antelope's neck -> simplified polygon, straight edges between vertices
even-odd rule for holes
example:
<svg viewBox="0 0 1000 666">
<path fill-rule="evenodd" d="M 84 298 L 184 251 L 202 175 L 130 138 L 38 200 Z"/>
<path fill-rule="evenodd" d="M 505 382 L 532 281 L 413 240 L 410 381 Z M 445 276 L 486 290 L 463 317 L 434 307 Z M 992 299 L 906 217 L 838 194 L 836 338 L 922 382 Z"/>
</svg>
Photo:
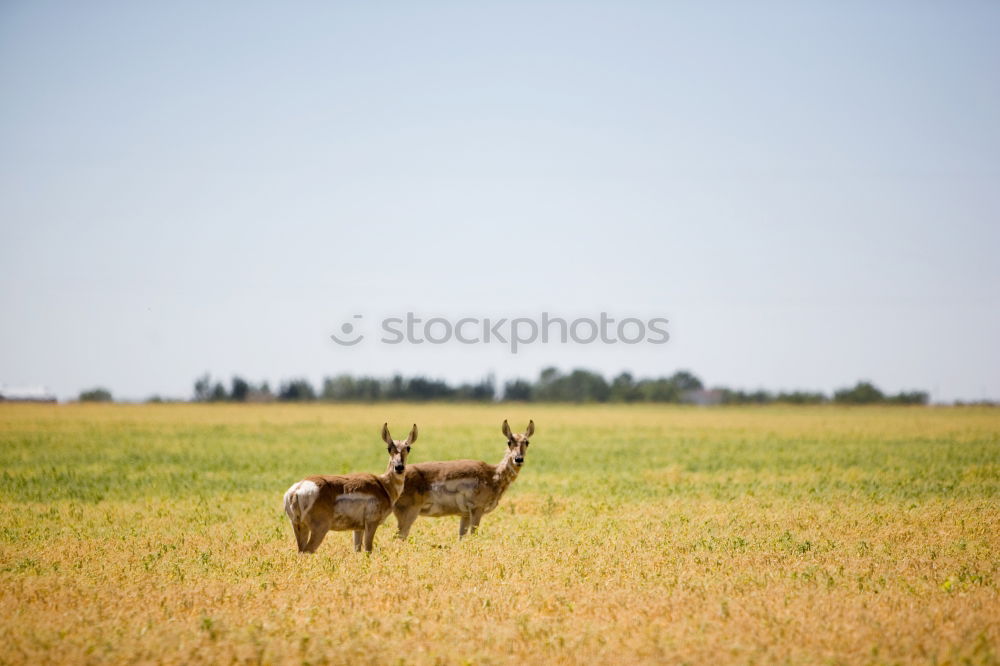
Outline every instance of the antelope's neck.
<svg viewBox="0 0 1000 666">
<path fill-rule="evenodd" d="M 514 456 L 509 452 L 496 467 L 494 479 L 498 484 L 499 492 L 503 493 L 516 478 L 519 472 L 519 466 L 515 465 L 513 459 Z"/>
<path fill-rule="evenodd" d="M 404 483 L 404 474 L 395 473 L 390 464 L 385 473 L 377 477 L 384 488 L 390 499 L 393 504 L 397 501 L 402 491 Z"/>
</svg>

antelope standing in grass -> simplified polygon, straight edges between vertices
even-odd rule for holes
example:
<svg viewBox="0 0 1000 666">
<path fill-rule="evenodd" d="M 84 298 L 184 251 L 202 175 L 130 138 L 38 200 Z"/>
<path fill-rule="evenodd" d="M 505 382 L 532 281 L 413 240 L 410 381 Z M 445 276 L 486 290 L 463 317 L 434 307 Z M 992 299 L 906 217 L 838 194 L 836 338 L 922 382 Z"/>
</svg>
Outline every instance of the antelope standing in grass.
<svg viewBox="0 0 1000 666">
<path fill-rule="evenodd" d="M 507 440 L 507 453 L 498 465 L 472 460 L 459 460 L 422 463 L 411 465 L 406 472 L 404 489 L 393 507 L 398 526 L 397 538 L 406 539 L 413 523 L 420 516 L 438 517 L 456 515 L 461 516 L 459 532 L 460 539 L 470 530 L 475 534 L 483 515 L 495 509 L 504 493 L 516 478 L 524 462 L 529 439 L 534 434 L 534 423 L 530 420 L 525 433 L 512 433 L 505 419 L 501 429 Z"/>
<path fill-rule="evenodd" d="M 417 427 L 415 423 L 406 440 L 393 440 L 390 435 L 388 425 L 384 424 L 381 435 L 387 447 L 390 458 L 386 472 L 378 476 L 366 473 L 342 475 L 313 475 L 292 485 L 284 495 L 284 508 L 292 524 L 299 552 L 314 553 L 329 530 L 353 530 L 355 551 L 360 551 L 363 543 L 366 551 L 371 552 L 375 531 L 388 515 L 403 489 L 407 455 L 417 438 Z"/>
</svg>

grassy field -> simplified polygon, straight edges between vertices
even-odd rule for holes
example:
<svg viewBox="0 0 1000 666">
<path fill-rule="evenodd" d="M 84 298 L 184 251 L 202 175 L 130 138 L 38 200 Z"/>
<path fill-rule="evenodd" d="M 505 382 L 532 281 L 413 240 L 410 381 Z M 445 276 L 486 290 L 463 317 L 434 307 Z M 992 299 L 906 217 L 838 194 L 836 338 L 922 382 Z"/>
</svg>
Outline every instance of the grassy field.
<svg viewBox="0 0 1000 666">
<path fill-rule="evenodd" d="M 450 406 L 393 404 L 369 406 L 304 405 L 0 406 L 0 663 L 559 663 L 997 663 L 1000 658 L 1000 410 L 980 408 L 754 408 L 710 409 L 645 406 Z M 521 430 L 530 416 L 538 425 L 524 470 L 497 510 L 485 518 L 478 536 L 458 542 L 458 519 L 419 519 L 407 544 L 393 540 L 393 517 L 379 530 L 372 556 L 354 554 L 349 533 L 330 533 L 316 556 L 299 556 L 281 506 L 282 493 L 295 480 L 314 472 L 383 471 L 386 459 L 378 428 L 388 419 L 399 438 L 414 421 L 422 428 L 410 462 L 471 456 L 497 462 L 503 454 L 502 418 Z"/>
</svg>

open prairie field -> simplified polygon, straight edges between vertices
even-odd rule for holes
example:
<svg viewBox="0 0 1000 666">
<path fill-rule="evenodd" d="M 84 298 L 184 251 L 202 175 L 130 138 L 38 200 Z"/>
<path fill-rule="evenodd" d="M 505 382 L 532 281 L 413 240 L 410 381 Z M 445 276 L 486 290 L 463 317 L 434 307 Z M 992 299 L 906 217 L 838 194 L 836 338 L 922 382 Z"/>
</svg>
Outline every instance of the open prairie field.
<svg viewBox="0 0 1000 666">
<path fill-rule="evenodd" d="M 1000 410 L 980 408 L 694 408 L 638 406 L 268 405 L 0 406 L 0 662 L 5 663 L 604 663 L 997 663 L 1000 656 Z M 315 556 L 298 555 L 280 499 L 291 483 L 312 472 L 383 471 L 387 459 L 378 429 L 388 419 L 398 438 L 416 421 L 422 430 L 409 462 L 470 456 L 498 463 L 503 454 L 502 419 L 520 431 L 531 417 L 538 427 L 519 478 L 476 536 L 458 542 L 458 518 L 418 519 L 406 544 L 393 539 L 394 517 L 379 530 L 371 556 L 353 553 L 350 532 L 331 532 Z"/>
</svg>

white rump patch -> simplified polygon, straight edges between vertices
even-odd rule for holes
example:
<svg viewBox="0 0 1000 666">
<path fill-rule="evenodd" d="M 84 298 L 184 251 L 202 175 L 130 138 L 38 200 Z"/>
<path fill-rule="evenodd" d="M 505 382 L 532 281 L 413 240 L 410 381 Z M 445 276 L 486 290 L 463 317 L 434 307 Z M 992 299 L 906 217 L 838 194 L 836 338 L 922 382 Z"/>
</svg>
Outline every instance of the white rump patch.
<svg viewBox="0 0 1000 666">
<path fill-rule="evenodd" d="M 294 523 L 299 523 L 308 513 L 317 499 L 319 494 L 319 488 L 317 484 L 311 481 L 305 480 L 293 484 L 285 494 L 284 499 L 284 505 L 285 511 L 289 518 Z M 293 496 L 298 502 L 292 502 Z"/>
</svg>

